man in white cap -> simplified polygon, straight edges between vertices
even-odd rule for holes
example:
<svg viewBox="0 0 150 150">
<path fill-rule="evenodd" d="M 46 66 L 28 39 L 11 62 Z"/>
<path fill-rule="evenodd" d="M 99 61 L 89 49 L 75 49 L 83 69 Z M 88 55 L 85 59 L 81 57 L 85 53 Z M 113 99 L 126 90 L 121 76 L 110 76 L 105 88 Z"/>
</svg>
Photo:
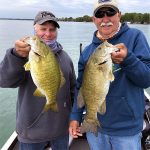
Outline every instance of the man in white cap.
<svg viewBox="0 0 150 150">
<path fill-rule="evenodd" d="M 82 118 L 82 113 L 84 108 L 78 110 L 77 103 L 77 98 L 78 92 L 81 86 L 84 69 L 87 62 L 90 56 L 98 46 L 106 40 L 117 47 L 120 50 L 112 53 L 112 58 L 116 71 L 114 72 L 115 80 L 110 84 L 110 88 L 106 98 L 106 113 L 103 115 L 97 113 L 98 120 L 100 121 L 101 127 L 98 127 L 98 136 L 96 136 L 92 133 L 90 131 L 86 133 L 88 142 L 92 150 L 141 150 L 141 133 L 143 125 L 143 118 L 145 102 L 144 99 L 144 88 L 150 87 L 150 48 L 147 42 L 145 37 L 142 32 L 136 29 L 131 28 L 125 23 L 120 23 L 121 14 L 115 0 L 98 0 L 95 6 L 93 14 L 93 21 L 97 28 L 97 31 L 94 32 L 93 40 L 91 44 L 87 46 L 80 56 L 78 70 L 79 70 L 76 88 L 76 94 L 73 108 L 70 119 L 70 126 L 69 131 L 71 135 L 75 138 L 81 136 L 80 129 L 80 125 Z"/>
<path fill-rule="evenodd" d="M 75 83 L 75 74 L 73 64 L 68 54 L 64 51 L 62 46 L 57 41 L 57 28 L 60 28 L 56 18 L 52 12 L 46 11 L 39 11 L 34 20 L 34 24 L 35 35 L 41 38 L 51 49 L 55 55 L 61 69 L 63 73 L 65 79 L 65 83 L 60 89 L 57 94 L 57 100 L 59 111 L 55 112 L 48 110 L 47 112 L 41 113 L 46 102 L 46 98 L 33 96 L 36 87 L 31 77 L 30 72 L 26 72 L 24 68 L 24 64 L 28 61 L 28 57 L 31 46 L 25 43 L 24 40 L 17 40 L 15 44 L 15 48 L 11 48 L 7 50 L 6 54 L 3 60 L 0 64 L 0 87 L 14 88 L 19 87 L 16 113 L 16 131 L 18 135 L 19 145 L 19 150 L 44 150 L 48 142 L 53 150 L 69 150 L 69 134 L 68 130 L 69 124 L 69 117 L 71 110 L 73 97 L 74 93 Z"/>
</svg>

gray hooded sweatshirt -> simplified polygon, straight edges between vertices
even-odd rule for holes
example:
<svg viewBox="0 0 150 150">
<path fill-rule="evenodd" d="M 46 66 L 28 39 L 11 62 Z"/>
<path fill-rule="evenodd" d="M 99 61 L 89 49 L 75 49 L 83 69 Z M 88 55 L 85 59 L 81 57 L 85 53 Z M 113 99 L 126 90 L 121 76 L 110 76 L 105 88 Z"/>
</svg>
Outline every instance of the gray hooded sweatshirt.
<svg viewBox="0 0 150 150">
<path fill-rule="evenodd" d="M 13 48 L 7 50 L 6 54 L 3 60 L 0 64 L 0 87 L 7 88 L 18 88 L 18 95 L 16 113 L 16 131 L 18 134 L 18 138 L 20 142 L 29 143 L 33 143 L 49 141 L 56 138 L 60 136 L 67 135 L 68 133 L 69 117 L 72 105 L 72 101 L 74 96 L 75 78 L 75 74 L 73 64 L 70 58 L 64 50 L 55 51 L 55 55 L 60 65 L 62 71 L 64 75 L 66 82 L 58 92 L 57 97 L 57 101 L 59 109 L 59 112 L 53 112 L 50 110 L 44 113 L 41 113 L 46 102 L 46 99 L 42 97 L 38 97 L 32 96 L 36 88 L 35 84 L 34 84 L 29 71 L 25 71 L 24 65 L 28 60 L 25 58 L 20 57 L 15 54 L 15 49 Z"/>
</svg>

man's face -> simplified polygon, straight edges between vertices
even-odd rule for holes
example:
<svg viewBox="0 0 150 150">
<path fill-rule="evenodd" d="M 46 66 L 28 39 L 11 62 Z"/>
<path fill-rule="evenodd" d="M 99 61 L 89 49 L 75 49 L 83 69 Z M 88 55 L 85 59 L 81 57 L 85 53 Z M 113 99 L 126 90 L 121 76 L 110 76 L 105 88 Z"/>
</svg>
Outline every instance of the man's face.
<svg viewBox="0 0 150 150">
<path fill-rule="evenodd" d="M 45 23 L 41 25 L 37 24 L 35 26 L 35 33 L 38 37 L 42 38 L 45 42 L 49 40 L 54 40 L 57 36 L 57 30 L 56 26 L 52 23 L 48 22 L 45 22 Z"/>
<path fill-rule="evenodd" d="M 107 39 L 109 37 L 118 30 L 118 28 L 121 16 L 121 13 L 117 12 L 111 8 L 102 8 L 96 12 L 95 16 L 93 16 L 93 21 L 95 24 L 98 30 L 102 37 Z"/>
</svg>

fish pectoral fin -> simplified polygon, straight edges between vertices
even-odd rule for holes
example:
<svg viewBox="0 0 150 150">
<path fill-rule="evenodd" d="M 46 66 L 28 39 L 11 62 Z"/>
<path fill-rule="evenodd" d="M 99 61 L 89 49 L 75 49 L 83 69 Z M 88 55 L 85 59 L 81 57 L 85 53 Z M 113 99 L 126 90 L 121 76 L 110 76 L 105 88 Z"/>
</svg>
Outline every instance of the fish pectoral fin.
<svg viewBox="0 0 150 150">
<path fill-rule="evenodd" d="M 106 109 L 106 100 L 105 99 L 100 107 L 99 109 L 98 107 L 98 112 L 103 115 L 104 113 L 105 115 Z"/>
<path fill-rule="evenodd" d="M 77 101 L 77 105 L 80 109 L 81 108 L 84 106 L 85 106 L 84 97 L 83 99 L 82 91 L 82 87 L 81 87 L 78 94 Z"/>
<path fill-rule="evenodd" d="M 61 77 L 60 88 L 65 84 L 65 79 L 61 70 L 60 69 Z"/>
<path fill-rule="evenodd" d="M 110 81 L 114 81 L 114 76 L 111 70 L 108 75 L 108 78 Z"/>
<path fill-rule="evenodd" d="M 25 71 L 29 71 L 30 69 L 30 65 L 29 61 L 24 65 Z"/>
<path fill-rule="evenodd" d="M 46 96 L 42 94 L 39 89 L 36 89 L 34 93 L 32 94 L 35 96 L 41 97 L 45 97 Z"/>
<path fill-rule="evenodd" d="M 58 106 L 56 102 L 52 102 L 54 103 L 46 104 L 45 105 L 43 111 L 46 112 L 49 110 L 50 110 L 54 112 L 58 112 Z"/>
</svg>

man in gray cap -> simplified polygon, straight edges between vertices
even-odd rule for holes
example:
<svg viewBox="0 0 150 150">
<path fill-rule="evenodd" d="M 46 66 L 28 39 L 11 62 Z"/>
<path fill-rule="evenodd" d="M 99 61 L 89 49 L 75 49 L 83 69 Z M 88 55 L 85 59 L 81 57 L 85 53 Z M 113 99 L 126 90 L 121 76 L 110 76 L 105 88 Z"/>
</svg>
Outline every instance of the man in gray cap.
<svg viewBox="0 0 150 150">
<path fill-rule="evenodd" d="M 34 20 L 34 26 L 36 24 L 40 24 L 40 25 L 48 21 L 52 21 L 58 29 L 59 27 L 60 29 L 59 23 L 58 25 L 57 18 L 54 16 L 55 15 L 48 11 L 40 11 L 36 16 Z"/>
<path fill-rule="evenodd" d="M 15 48 L 11 48 L 7 50 L 5 57 L 0 65 L 0 87 L 4 87 L 11 88 L 18 87 L 19 91 L 18 94 L 16 118 L 16 131 L 18 135 L 19 144 L 20 150 L 44 150 L 45 144 L 50 143 L 52 150 L 68 150 L 69 138 L 68 128 L 69 126 L 69 117 L 71 109 L 74 92 L 75 82 L 75 74 L 73 64 L 70 58 L 57 41 L 57 28 L 59 28 L 59 25 L 55 16 L 51 12 L 45 11 L 40 11 L 36 16 L 34 20 L 34 25 L 35 35 L 39 37 L 51 48 L 57 59 L 64 76 L 65 80 L 65 84 L 61 87 L 57 94 L 57 101 L 59 112 L 54 112 L 49 110 L 41 115 L 41 112 L 46 102 L 46 98 L 39 97 L 33 96 L 36 87 L 31 77 L 30 72 L 26 72 L 24 68 L 24 64 L 28 61 L 28 57 L 30 49 L 31 49 L 30 45 L 26 44 L 23 39 L 15 42 Z"/>
<path fill-rule="evenodd" d="M 90 128 L 86 133 L 88 142 L 92 150 L 141 150 L 141 133 L 143 126 L 143 119 L 145 103 L 144 98 L 144 88 L 148 88 L 150 85 L 150 48 L 143 33 L 136 29 L 131 28 L 125 23 L 120 23 L 121 14 L 115 0 L 97 0 L 94 8 L 93 17 L 93 21 L 97 28 L 97 31 L 94 32 L 93 40 L 91 44 L 87 46 L 80 56 L 78 70 L 78 75 L 76 87 L 75 99 L 73 108 L 70 119 L 71 119 L 69 131 L 72 137 L 76 138 L 81 135 L 80 130 L 80 125 L 82 118 L 82 114 L 84 107 L 80 110 L 77 106 L 77 95 L 82 83 L 83 74 L 85 66 L 89 58 L 97 47 L 101 44 L 106 40 L 117 48 L 120 50 L 111 54 L 114 65 L 114 73 L 115 79 L 110 85 L 109 91 L 106 98 L 106 113 L 104 114 L 97 113 L 97 116 L 100 123 L 101 127 L 98 127 L 98 136 L 90 132 Z"/>
</svg>

